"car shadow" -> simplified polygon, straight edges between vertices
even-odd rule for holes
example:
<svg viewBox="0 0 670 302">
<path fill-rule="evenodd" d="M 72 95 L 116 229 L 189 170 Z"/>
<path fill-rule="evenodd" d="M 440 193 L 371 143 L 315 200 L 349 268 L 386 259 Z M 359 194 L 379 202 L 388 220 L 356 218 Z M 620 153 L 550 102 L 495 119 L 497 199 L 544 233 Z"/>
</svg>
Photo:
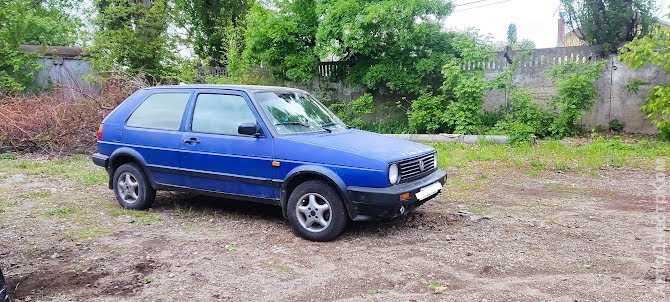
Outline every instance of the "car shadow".
<svg viewBox="0 0 670 302">
<path fill-rule="evenodd" d="M 228 217 L 263 220 L 267 223 L 282 224 L 290 229 L 289 221 L 283 218 L 281 207 L 248 201 L 244 201 L 180 192 L 160 192 L 153 207 L 154 210 L 171 212 L 174 216 L 183 217 L 224 216 Z M 384 237 L 416 229 L 421 230 L 441 230 L 462 222 L 463 221 L 452 213 L 425 213 L 419 209 L 403 217 L 387 220 L 364 222 L 349 221 L 343 238 L 374 236 Z"/>
</svg>

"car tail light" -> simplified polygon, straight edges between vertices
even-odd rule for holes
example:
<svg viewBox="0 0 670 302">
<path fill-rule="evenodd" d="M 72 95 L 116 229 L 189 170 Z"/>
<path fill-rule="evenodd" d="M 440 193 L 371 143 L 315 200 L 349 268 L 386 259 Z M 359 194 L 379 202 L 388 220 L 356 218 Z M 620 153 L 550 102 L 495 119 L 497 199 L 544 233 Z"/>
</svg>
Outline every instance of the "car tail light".
<svg viewBox="0 0 670 302">
<path fill-rule="evenodd" d="M 100 141 L 102 140 L 103 128 L 103 124 L 100 124 L 97 132 L 97 140 Z"/>
</svg>

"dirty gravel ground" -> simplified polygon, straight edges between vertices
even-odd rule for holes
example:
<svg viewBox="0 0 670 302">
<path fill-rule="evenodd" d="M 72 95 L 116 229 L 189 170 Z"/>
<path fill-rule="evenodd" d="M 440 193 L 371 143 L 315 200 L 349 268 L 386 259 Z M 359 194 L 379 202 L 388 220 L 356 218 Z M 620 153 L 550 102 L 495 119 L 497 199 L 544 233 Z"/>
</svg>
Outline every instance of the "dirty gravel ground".
<svg viewBox="0 0 670 302">
<path fill-rule="evenodd" d="M 281 215 L 279 208 L 179 193 L 159 193 L 154 209 L 144 212 L 121 210 L 105 185 L 104 174 L 81 156 L 73 162 L 32 159 L 10 167 L 9 160 L 1 161 L 7 167 L 0 167 L 0 261 L 16 301 L 360 301 L 659 301 L 661 296 L 654 293 L 656 275 L 653 248 L 657 237 L 652 171 L 625 168 L 586 172 L 527 171 L 523 168 L 495 167 L 495 163 L 475 164 L 469 169 L 448 168 L 451 177 L 444 193 L 404 219 L 373 223 L 350 223 L 341 239 L 327 243 L 314 243 L 297 238 Z M 491 216 L 477 222 L 455 214 L 461 206 L 478 215 Z M 68 169 L 81 168 L 83 175 Z"/>
</svg>

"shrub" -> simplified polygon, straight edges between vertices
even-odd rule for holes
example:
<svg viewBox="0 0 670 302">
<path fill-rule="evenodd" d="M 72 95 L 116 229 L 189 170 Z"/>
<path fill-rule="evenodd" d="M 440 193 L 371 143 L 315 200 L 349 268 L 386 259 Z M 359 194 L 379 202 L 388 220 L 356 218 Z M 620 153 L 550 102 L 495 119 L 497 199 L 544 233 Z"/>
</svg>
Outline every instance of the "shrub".
<svg viewBox="0 0 670 302">
<path fill-rule="evenodd" d="M 532 142 L 535 135 L 536 129 L 529 125 L 520 121 L 514 120 L 504 120 L 498 123 L 497 123 L 494 129 L 495 132 L 503 133 L 507 134 L 510 138 L 510 143 L 525 143 Z"/>
<path fill-rule="evenodd" d="M 557 94 L 552 101 L 552 106 L 557 114 L 549 129 L 552 134 L 557 137 L 573 136 L 579 133 L 581 129 L 578 122 L 585 112 L 591 108 L 597 95 L 595 81 L 601 76 L 605 66 L 605 61 L 589 63 L 584 64 L 573 62 L 568 62 L 553 66 L 549 71 L 548 75 L 550 79 L 554 81 L 557 87 Z"/>
<path fill-rule="evenodd" d="M 0 107 L 0 148 L 0 152 L 9 150 L 13 151 L 30 152 L 36 151 L 61 154 L 79 152 L 89 152 L 93 150 L 96 142 L 96 132 L 103 117 L 134 92 L 138 89 L 146 86 L 145 81 L 138 79 L 124 79 L 115 77 L 102 81 L 100 93 L 98 97 L 69 101 L 64 101 L 62 97 L 64 93 L 63 89 L 58 87 L 51 91 L 36 95 L 30 95 L 16 96 L 4 99 Z"/>
<path fill-rule="evenodd" d="M 369 92 L 350 102 L 337 102 L 330 105 L 330 109 L 349 126 L 356 128 L 362 128 L 366 125 L 363 117 L 374 112 L 373 96 Z"/>
<path fill-rule="evenodd" d="M 420 133 L 436 133 L 446 129 L 448 124 L 445 102 L 441 96 L 435 96 L 428 94 L 424 94 L 412 103 L 411 109 L 408 114 L 408 119 L 410 127 Z"/>
<path fill-rule="evenodd" d="M 622 122 L 617 119 L 614 119 L 609 122 L 609 127 L 610 131 L 618 132 L 622 132 L 625 126 L 625 123 Z"/>
</svg>

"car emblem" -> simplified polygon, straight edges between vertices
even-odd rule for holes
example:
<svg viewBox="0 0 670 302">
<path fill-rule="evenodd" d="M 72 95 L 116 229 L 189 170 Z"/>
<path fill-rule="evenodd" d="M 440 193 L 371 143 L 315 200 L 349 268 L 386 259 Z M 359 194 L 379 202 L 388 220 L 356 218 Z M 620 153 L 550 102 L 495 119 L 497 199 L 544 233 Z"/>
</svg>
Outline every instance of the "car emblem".
<svg viewBox="0 0 670 302">
<path fill-rule="evenodd" d="M 423 160 L 419 160 L 419 167 L 420 171 L 424 171 L 425 169 L 425 165 Z"/>
</svg>

